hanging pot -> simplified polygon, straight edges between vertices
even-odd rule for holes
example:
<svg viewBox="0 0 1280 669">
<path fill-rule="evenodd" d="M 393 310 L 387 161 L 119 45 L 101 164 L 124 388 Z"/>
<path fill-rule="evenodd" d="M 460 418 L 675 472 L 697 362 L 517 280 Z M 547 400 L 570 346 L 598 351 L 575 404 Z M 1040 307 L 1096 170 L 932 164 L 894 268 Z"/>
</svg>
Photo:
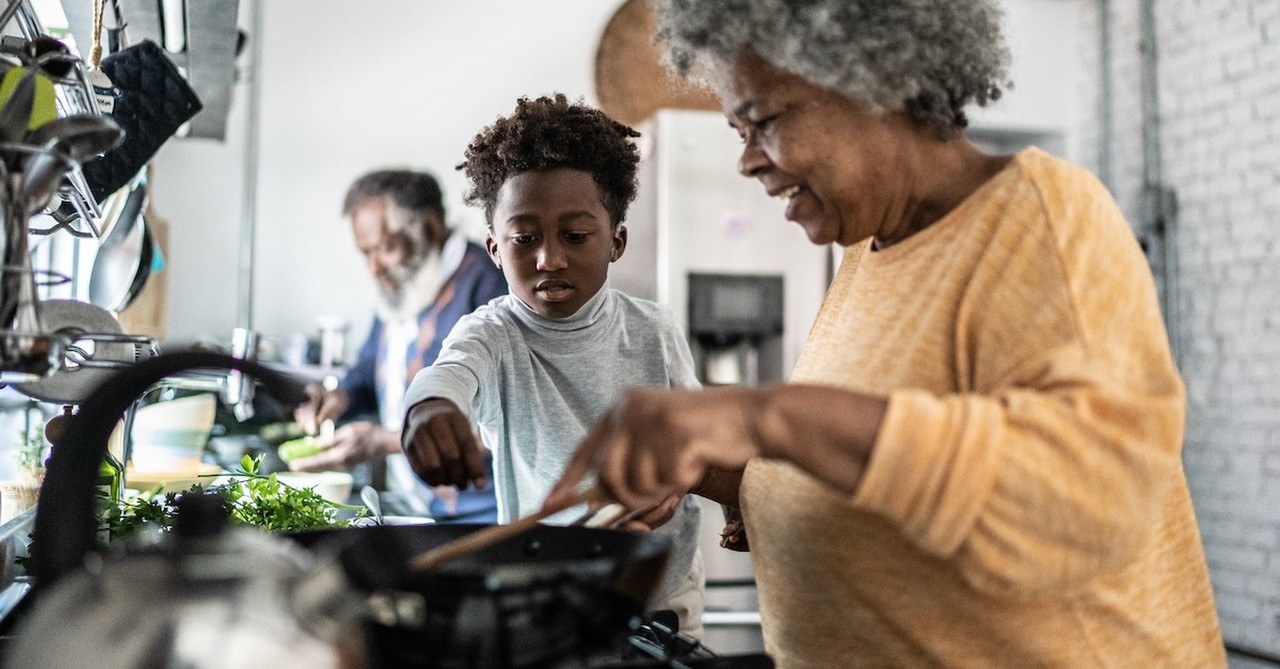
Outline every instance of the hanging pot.
<svg viewBox="0 0 1280 669">
<path fill-rule="evenodd" d="M 143 254 L 150 255 L 149 240 L 143 216 L 148 201 L 148 185 L 142 178 L 127 193 L 121 206 L 107 223 L 106 235 L 101 240 L 89 278 L 89 302 L 112 311 L 120 311 L 126 304 L 141 272 L 143 282 L 150 270 L 150 257 L 144 263 Z"/>
<path fill-rule="evenodd" d="M 117 310 L 121 311 L 128 307 L 138 296 L 142 291 L 151 275 L 155 263 L 156 243 L 150 227 L 144 214 L 139 220 L 137 225 L 142 228 L 142 244 L 137 267 L 132 280 L 127 288 Z"/>
</svg>

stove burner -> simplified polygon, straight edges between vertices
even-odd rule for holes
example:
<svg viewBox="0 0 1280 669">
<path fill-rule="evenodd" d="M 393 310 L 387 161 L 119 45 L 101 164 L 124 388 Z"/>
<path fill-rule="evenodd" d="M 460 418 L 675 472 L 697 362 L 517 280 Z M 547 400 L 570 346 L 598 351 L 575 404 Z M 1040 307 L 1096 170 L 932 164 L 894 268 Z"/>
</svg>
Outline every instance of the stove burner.
<svg viewBox="0 0 1280 669">
<path fill-rule="evenodd" d="M 773 669 L 775 665 L 767 655 L 760 653 L 729 655 L 720 655 L 706 648 L 696 638 L 677 632 L 678 624 L 675 614 L 669 611 L 660 611 L 632 621 L 631 631 L 622 647 L 607 660 L 600 664 L 592 665 L 592 669 Z"/>
</svg>

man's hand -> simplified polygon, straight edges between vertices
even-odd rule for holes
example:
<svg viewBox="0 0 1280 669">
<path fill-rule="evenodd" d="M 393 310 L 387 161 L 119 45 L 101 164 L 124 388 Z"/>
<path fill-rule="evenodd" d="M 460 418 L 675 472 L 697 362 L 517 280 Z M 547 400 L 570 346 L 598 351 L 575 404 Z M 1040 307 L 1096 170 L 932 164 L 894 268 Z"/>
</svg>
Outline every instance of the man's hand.
<svg viewBox="0 0 1280 669">
<path fill-rule="evenodd" d="M 383 428 L 372 422 L 362 421 L 347 424 L 336 430 L 331 441 L 320 440 L 318 445 L 322 450 L 314 456 L 293 460 L 290 464 L 290 469 L 296 471 L 322 471 L 340 469 L 349 469 L 355 465 L 389 453 L 397 452 L 399 448 L 399 436 L 395 431 Z"/>
<path fill-rule="evenodd" d="M 453 485 L 463 490 L 472 485 L 477 489 L 484 488 L 487 484 L 480 443 L 476 438 L 466 416 L 450 401 L 434 397 L 415 405 L 408 412 L 403 440 L 405 453 L 414 472 L 429 485 Z"/>
<path fill-rule="evenodd" d="M 349 399 L 345 390 L 339 388 L 327 389 L 319 384 L 308 384 L 305 389 L 307 400 L 294 409 L 294 419 L 307 435 L 317 435 L 320 426 L 325 420 L 336 420 L 346 411 L 349 405 Z"/>
</svg>

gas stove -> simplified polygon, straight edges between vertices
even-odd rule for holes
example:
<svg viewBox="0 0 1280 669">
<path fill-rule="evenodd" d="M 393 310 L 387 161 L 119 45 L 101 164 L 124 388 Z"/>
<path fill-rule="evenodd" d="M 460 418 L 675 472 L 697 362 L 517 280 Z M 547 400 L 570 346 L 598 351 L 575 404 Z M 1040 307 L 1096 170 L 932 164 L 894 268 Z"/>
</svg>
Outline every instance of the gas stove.
<svg viewBox="0 0 1280 669">
<path fill-rule="evenodd" d="M 724 655 L 706 648 L 697 639 L 677 631 L 677 622 L 674 613 L 663 611 L 633 621 L 630 632 L 616 650 L 582 667 L 592 669 L 770 669 L 775 666 L 771 658 L 762 653 Z"/>
</svg>

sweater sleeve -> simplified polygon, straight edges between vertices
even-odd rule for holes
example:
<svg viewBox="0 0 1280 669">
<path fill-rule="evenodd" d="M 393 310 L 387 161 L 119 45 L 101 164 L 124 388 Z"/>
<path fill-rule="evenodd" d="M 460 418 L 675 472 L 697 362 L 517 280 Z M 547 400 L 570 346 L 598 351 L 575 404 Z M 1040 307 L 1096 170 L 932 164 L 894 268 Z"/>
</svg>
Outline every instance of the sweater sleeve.
<svg viewBox="0 0 1280 669">
<path fill-rule="evenodd" d="M 496 389 L 500 354 L 494 343 L 497 339 L 485 322 L 474 316 L 464 316 L 443 343 L 442 350 L 434 363 L 418 372 L 407 389 L 404 404 L 410 411 L 414 405 L 432 398 L 442 398 L 450 400 L 473 421 L 483 420 L 488 409 L 483 389 Z"/>
<path fill-rule="evenodd" d="M 1064 213 L 1050 221 L 1052 252 L 1012 246 L 995 255 L 1002 260 L 975 278 L 970 315 L 957 328 L 958 368 L 974 387 L 948 395 L 908 389 L 894 392 L 855 504 L 891 517 L 923 551 L 952 560 L 971 585 L 996 596 L 1030 597 L 1050 589 L 1068 590 L 1127 563 L 1158 532 L 1161 510 L 1178 477 L 1185 406 L 1184 388 L 1171 359 L 1149 271 L 1124 220 L 1108 197 L 1085 198 L 1082 205 L 1067 204 L 1048 193 L 1045 209 Z"/>
</svg>

